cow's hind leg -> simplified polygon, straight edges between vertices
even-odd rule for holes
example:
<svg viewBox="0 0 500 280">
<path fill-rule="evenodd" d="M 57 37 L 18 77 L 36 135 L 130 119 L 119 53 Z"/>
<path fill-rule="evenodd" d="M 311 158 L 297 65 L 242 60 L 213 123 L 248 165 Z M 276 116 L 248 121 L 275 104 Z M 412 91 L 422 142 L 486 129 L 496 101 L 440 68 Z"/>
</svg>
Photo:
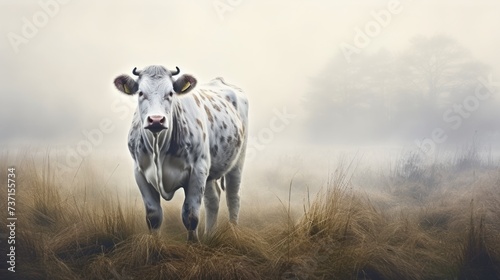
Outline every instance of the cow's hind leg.
<svg viewBox="0 0 500 280">
<path fill-rule="evenodd" d="M 219 208 L 220 196 L 220 190 L 215 180 L 207 180 L 204 196 L 204 202 L 206 214 L 205 236 L 212 233 L 215 226 L 216 227 Z"/>
<path fill-rule="evenodd" d="M 146 211 L 146 219 L 148 227 L 151 231 L 155 231 L 159 229 L 162 223 L 163 216 L 160 201 L 160 194 L 156 190 L 151 184 L 147 182 L 143 174 L 135 167 L 135 177 L 141 193 L 142 195 Z"/>
<path fill-rule="evenodd" d="M 231 223 L 236 224 L 238 223 L 238 219 L 240 204 L 240 198 L 239 193 L 241 180 L 242 170 L 242 165 L 237 165 L 229 172 L 225 175 L 226 189 L 226 199 L 227 205 L 229 212 L 229 218 Z"/>
</svg>

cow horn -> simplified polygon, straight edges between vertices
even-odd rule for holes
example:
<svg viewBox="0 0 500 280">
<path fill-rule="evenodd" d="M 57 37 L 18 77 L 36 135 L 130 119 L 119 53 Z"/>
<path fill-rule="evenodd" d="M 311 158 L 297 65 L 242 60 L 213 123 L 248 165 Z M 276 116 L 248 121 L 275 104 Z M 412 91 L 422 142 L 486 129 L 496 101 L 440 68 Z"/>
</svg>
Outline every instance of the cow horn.
<svg viewBox="0 0 500 280">
<path fill-rule="evenodd" d="M 178 75 L 180 73 L 180 69 L 176 66 L 176 72 L 171 72 L 172 76 Z"/>
<path fill-rule="evenodd" d="M 134 75 L 139 76 L 141 73 L 141 71 L 137 71 L 137 67 L 134 67 L 133 71 L 132 72 Z"/>
</svg>

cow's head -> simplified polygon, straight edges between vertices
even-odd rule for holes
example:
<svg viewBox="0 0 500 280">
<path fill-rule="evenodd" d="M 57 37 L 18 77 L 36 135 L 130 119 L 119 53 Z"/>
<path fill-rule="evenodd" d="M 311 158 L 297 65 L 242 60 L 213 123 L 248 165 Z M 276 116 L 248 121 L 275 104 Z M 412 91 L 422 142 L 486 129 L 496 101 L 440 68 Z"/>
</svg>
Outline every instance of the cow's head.
<svg viewBox="0 0 500 280">
<path fill-rule="evenodd" d="M 181 71 L 176 66 L 176 71 L 172 72 L 161 66 L 149 66 L 142 70 L 133 69 L 133 74 L 139 77 L 135 80 L 127 75 L 120 75 L 113 81 L 118 90 L 128 95 L 138 95 L 138 110 L 144 128 L 156 133 L 171 127 L 172 113 L 172 103 L 177 95 L 188 93 L 196 86 L 196 80 L 193 76 L 185 74 L 176 79 L 172 78 Z"/>
</svg>

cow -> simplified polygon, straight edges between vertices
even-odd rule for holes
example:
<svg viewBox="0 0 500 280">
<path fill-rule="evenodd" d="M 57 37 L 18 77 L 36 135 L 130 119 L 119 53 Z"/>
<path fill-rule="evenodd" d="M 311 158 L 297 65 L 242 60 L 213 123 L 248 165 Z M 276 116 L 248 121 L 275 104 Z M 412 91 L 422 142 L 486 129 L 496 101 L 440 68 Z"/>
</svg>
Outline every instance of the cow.
<svg viewBox="0 0 500 280">
<path fill-rule="evenodd" d="M 217 222 L 221 190 L 216 182 L 220 179 L 222 189 L 225 190 L 230 222 L 237 225 L 240 205 L 239 193 L 248 135 L 248 101 L 242 90 L 225 82 L 223 78 L 216 78 L 205 84 L 197 86 L 197 79 L 188 73 L 175 78 L 180 72 L 178 66 L 173 72 L 162 66 L 150 66 L 140 70 L 134 68 L 132 72 L 138 79 L 125 75 L 121 75 L 115 78 L 114 83 L 118 90 L 128 95 L 137 95 L 138 105 L 134 115 L 128 138 L 128 147 L 134 162 L 134 175 L 144 201 L 147 225 L 151 232 L 158 232 L 163 220 L 160 196 L 169 202 L 179 188 L 183 188 L 185 195 L 182 211 L 182 221 L 188 233 L 187 241 L 198 242 L 197 230 L 201 203 L 203 198 L 206 214 L 205 235 L 211 235 Z"/>
</svg>

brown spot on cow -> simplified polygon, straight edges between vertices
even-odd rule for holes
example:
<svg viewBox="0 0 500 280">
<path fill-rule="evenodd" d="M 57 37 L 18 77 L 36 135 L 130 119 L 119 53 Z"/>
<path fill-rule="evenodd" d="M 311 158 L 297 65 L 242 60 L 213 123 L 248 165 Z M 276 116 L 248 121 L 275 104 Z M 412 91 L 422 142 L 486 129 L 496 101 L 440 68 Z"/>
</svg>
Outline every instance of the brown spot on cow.
<svg viewBox="0 0 500 280">
<path fill-rule="evenodd" d="M 207 100 L 213 103 L 214 100 L 212 96 L 206 93 L 206 91 L 202 91 L 201 94 L 200 94 L 203 100 Z"/>
<path fill-rule="evenodd" d="M 225 140 L 225 137 L 224 136 L 220 136 L 220 141 L 222 144 Z"/>
<path fill-rule="evenodd" d="M 209 121 L 212 123 L 213 123 L 213 117 L 211 113 L 209 108 L 205 105 L 204 107 Z"/>
<path fill-rule="evenodd" d="M 196 121 L 198 125 L 202 130 L 203 128 L 203 126 L 201 120 L 197 118 Z"/>
<path fill-rule="evenodd" d="M 221 108 L 216 104 L 213 104 L 213 108 L 219 112 L 221 112 Z"/>
<path fill-rule="evenodd" d="M 223 129 L 227 129 L 227 125 L 223 120 L 222 125 Z"/>
<path fill-rule="evenodd" d="M 197 96 L 198 95 L 193 95 L 196 103 L 198 107 L 201 107 L 201 105 L 200 101 Z"/>
</svg>

